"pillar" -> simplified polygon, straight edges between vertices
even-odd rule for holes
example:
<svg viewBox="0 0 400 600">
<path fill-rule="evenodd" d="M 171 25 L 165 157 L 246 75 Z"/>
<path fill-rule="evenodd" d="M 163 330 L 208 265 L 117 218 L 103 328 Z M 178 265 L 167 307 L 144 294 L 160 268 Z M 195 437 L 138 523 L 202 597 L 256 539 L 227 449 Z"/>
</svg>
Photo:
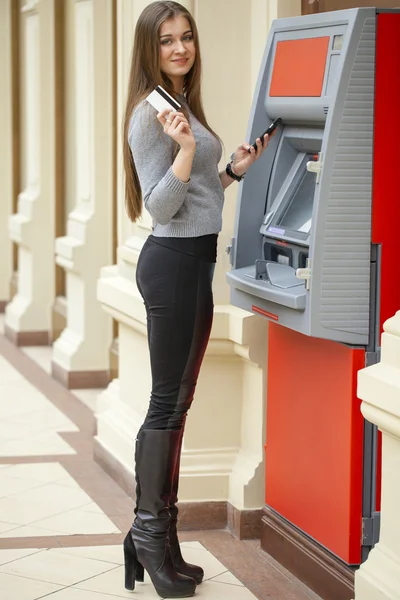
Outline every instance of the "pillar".
<svg viewBox="0 0 400 600">
<path fill-rule="evenodd" d="M 237 510 L 257 511 L 262 506 L 264 498 L 264 457 L 265 373 L 268 325 L 266 320 L 230 306 L 226 273 L 230 267 L 225 248 L 232 238 L 237 190 L 236 183 L 226 191 L 223 230 L 219 237 L 218 262 L 214 279 L 215 314 L 210 340 L 196 391 L 196 396 L 187 421 L 181 467 L 180 500 L 193 509 L 190 524 L 197 524 L 195 511 L 212 501 L 225 507 L 225 523 L 227 506 Z M 98 284 L 98 298 L 104 309 L 119 322 L 119 375 L 100 396 L 97 417 L 96 457 L 113 474 L 117 467 L 125 474 L 125 482 L 133 481 L 133 447 L 135 436 L 145 416 L 150 396 L 151 378 L 146 335 L 145 310 L 135 283 L 135 270 L 140 251 L 151 230 L 151 221 L 147 214 L 133 226 L 127 221 L 123 206 L 123 174 L 120 170 L 118 179 L 119 239 L 117 264 L 103 269 Z M 208 121 L 224 140 L 225 150 L 219 169 L 224 169 L 230 154 L 244 140 L 255 82 L 251 74 L 259 69 L 268 31 L 268 17 L 266 12 L 259 47 L 252 46 L 255 19 L 248 5 L 238 0 L 231 0 L 229 7 L 229 33 L 221 44 L 221 24 L 227 23 L 226 3 L 217 3 L 213 0 L 189 0 L 183 3 L 191 10 L 199 27 L 203 67 L 203 98 Z M 141 11 L 149 1 L 119 0 L 117 4 L 118 30 L 118 124 L 122 120 L 134 26 Z M 207 526 L 224 525 L 222 521 L 213 520 L 215 513 L 208 510 Z M 226 67 L 227 56 L 235 73 L 240 73 L 240 77 L 233 77 Z"/>
<path fill-rule="evenodd" d="M 68 0 L 68 22 L 73 29 L 66 34 L 73 35 L 74 77 L 74 88 L 67 91 L 68 97 L 74 101 L 65 133 L 74 140 L 74 146 L 67 156 L 66 172 L 69 179 L 69 186 L 73 186 L 73 206 L 67 217 L 66 235 L 56 239 L 56 262 L 66 272 L 66 327 L 53 345 L 52 368 L 53 376 L 69 388 L 104 387 L 108 382 L 109 350 L 112 339 L 112 322 L 96 300 L 96 284 L 101 268 L 112 261 L 114 176 L 115 168 L 113 62 L 114 53 L 113 14 L 115 3 L 109 0 Z"/>
<path fill-rule="evenodd" d="M 21 81 L 21 153 L 22 165 L 21 190 L 18 197 L 18 211 L 9 219 L 9 235 L 18 248 L 18 291 L 6 308 L 5 327 L 6 335 L 20 345 L 41 345 L 49 343 L 51 324 L 51 308 L 54 298 L 54 200 L 55 178 L 55 94 L 54 75 L 55 69 L 54 0 L 32 0 L 20 2 L 21 45 L 20 49 L 22 74 Z"/>
<path fill-rule="evenodd" d="M 380 538 L 379 542 L 371 551 L 367 560 L 356 573 L 355 584 L 355 600 L 395 600 L 399 599 L 400 581 L 400 465 L 400 311 L 385 323 L 382 339 L 381 362 L 359 372 L 358 395 L 363 400 L 362 413 L 367 420 L 377 425 L 382 433 L 382 492 Z"/>
<path fill-rule="evenodd" d="M 18 44 L 18 27 L 16 31 L 14 25 L 18 17 L 18 13 L 12 5 L 11 0 L 0 0 L 0 88 L 3 92 L 0 96 L 0 313 L 4 312 L 6 304 L 10 297 L 10 283 L 13 272 L 13 246 L 8 234 L 8 220 L 13 211 L 16 192 L 15 187 L 18 181 L 18 174 L 16 170 L 18 166 L 18 158 L 16 154 L 17 137 L 18 131 L 14 131 L 15 119 L 18 114 L 18 98 L 16 94 L 16 83 L 15 78 L 19 75 L 18 64 L 14 59 L 15 44 Z"/>
</svg>

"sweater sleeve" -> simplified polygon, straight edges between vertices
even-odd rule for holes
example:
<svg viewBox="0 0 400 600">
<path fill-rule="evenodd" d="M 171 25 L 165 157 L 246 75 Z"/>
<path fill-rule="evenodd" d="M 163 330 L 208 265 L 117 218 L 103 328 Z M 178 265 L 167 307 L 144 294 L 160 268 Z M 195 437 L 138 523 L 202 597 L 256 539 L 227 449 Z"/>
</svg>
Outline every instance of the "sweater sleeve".
<svg viewBox="0 0 400 600">
<path fill-rule="evenodd" d="M 156 223 L 167 225 L 182 205 L 185 199 L 190 182 L 183 182 L 175 176 L 172 170 L 174 143 L 163 131 L 161 126 L 156 117 L 156 112 L 149 103 L 144 102 L 135 109 L 131 119 L 128 135 L 128 140 L 141 187 L 144 205 Z"/>
</svg>

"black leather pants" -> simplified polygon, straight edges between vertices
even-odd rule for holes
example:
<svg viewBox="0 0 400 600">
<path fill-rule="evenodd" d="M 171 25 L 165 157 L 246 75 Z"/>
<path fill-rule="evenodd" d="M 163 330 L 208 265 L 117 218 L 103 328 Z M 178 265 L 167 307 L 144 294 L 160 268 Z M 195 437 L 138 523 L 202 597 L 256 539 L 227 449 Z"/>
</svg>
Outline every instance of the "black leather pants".
<svg viewBox="0 0 400 600">
<path fill-rule="evenodd" d="M 149 238 L 142 249 L 137 268 L 137 284 L 145 304 L 147 315 L 148 333 L 152 378 L 152 390 L 148 413 L 141 429 L 182 429 L 189 409 L 193 400 L 196 384 L 212 326 L 213 309 L 212 281 L 215 264 L 161 245 Z"/>
</svg>

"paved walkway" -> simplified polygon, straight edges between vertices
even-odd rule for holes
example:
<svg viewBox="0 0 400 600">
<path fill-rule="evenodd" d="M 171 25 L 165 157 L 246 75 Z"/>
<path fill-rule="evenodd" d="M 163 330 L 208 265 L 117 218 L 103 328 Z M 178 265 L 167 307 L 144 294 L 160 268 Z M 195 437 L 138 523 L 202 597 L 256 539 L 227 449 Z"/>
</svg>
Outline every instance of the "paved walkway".
<svg viewBox="0 0 400 600">
<path fill-rule="evenodd" d="M 72 394 L 64 389 L 47 374 L 51 350 L 47 348 L 16 349 L 2 334 L 0 320 L 0 599 L 5 600 L 38 600 L 43 597 L 58 600 L 109 600 L 120 598 L 147 600 L 158 598 L 148 578 L 133 593 L 125 592 L 123 584 L 123 558 L 121 544 L 132 518 L 132 501 L 118 485 L 93 461 L 92 443 L 95 426 L 93 411 L 97 392 L 88 390 Z M 204 567 L 206 580 L 198 589 L 196 596 L 205 600 L 318 600 L 317 596 L 268 556 L 261 552 L 257 541 L 238 541 L 226 531 L 182 532 L 181 537 L 184 555 L 191 562 L 197 562 Z"/>
</svg>

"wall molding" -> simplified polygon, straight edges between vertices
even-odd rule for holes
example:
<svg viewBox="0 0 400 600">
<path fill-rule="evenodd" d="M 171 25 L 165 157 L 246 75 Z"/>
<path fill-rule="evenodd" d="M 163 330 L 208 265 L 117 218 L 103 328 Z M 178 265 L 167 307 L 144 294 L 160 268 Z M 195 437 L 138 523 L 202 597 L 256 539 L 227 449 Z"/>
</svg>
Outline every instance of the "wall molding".
<svg viewBox="0 0 400 600">
<path fill-rule="evenodd" d="M 25 3 L 20 9 L 21 13 L 28 15 L 34 14 L 38 13 L 38 8 L 39 0 L 29 0 L 31 1 Z"/>
<path fill-rule="evenodd" d="M 22 346 L 46 346 L 50 345 L 51 335 L 49 331 L 16 331 L 6 323 L 5 324 L 4 329 L 6 337 L 15 345 L 19 347 Z"/>
<path fill-rule="evenodd" d="M 65 369 L 59 364 L 53 361 L 51 364 L 53 378 L 60 383 L 67 389 L 93 389 L 106 388 L 110 381 L 110 375 L 108 370 L 69 371 Z"/>
<path fill-rule="evenodd" d="M 354 578 L 355 570 L 341 561 L 268 507 L 264 507 L 262 519 L 261 548 L 274 558 L 325 600 L 351 600 L 354 596 Z"/>
</svg>

